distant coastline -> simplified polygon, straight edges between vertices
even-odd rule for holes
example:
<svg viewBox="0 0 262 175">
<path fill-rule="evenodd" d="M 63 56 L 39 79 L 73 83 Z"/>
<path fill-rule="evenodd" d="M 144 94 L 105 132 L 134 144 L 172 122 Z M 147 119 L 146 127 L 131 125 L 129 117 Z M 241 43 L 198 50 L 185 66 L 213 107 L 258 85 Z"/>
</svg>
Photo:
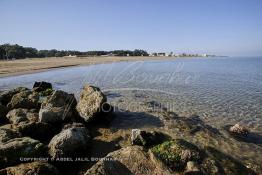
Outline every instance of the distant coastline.
<svg viewBox="0 0 262 175">
<path fill-rule="evenodd" d="M 103 64 L 124 61 L 137 61 L 158 60 L 168 60 L 177 59 L 177 57 L 161 57 L 139 56 L 132 56 L 126 57 L 128 56 L 116 57 L 117 56 L 110 57 L 97 56 L 93 57 L 60 57 L 38 58 L 30 58 L 20 59 L 9 61 L 0 61 L 0 78 L 5 77 L 11 76 L 28 74 L 40 72 L 47 71 L 51 69 L 76 66 L 84 65 Z"/>
</svg>

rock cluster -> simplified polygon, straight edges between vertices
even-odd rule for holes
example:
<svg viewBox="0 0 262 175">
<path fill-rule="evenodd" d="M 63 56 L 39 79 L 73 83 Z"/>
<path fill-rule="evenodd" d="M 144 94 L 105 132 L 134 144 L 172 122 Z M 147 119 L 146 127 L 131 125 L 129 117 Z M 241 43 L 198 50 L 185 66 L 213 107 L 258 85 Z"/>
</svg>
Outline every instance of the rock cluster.
<svg viewBox="0 0 262 175">
<path fill-rule="evenodd" d="M 85 86 L 78 104 L 73 94 L 69 94 L 60 90 L 52 90 L 52 83 L 44 82 L 36 82 L 32 89 L 21 87 L 0 93 L 0 170 L 0 174 L 11 175 L 18 175 L 22 174 L 31 175 L 41 175 L 52 174 L 56 175 L 60 174 L 59 170 L 54 166 L 47 162 L 21 162 L 19 158 L 33 158 L 46 157 L 54 160 L 63 157 L 71 157 L 71 158 L 84 156 L 88 153 L 92 137 L 86 125 L 88 122 L 111 112 L 101 110 L 103 104 L 106 103 L 106 97 L 98 88 L 90 86 Z M 80 116 L 85 120 L 78 120 Z M 76 122 L 83 122 L 81 123 L 74 123 Z"/>
</svg>

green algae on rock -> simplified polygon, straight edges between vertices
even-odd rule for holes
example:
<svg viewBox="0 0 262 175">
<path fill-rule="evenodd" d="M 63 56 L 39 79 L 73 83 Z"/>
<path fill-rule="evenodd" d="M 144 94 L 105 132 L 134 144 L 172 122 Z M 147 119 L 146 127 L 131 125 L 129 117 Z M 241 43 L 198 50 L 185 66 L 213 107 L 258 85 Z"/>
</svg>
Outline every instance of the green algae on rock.
<svg viewBox="0 0 262 175">
<path fill-rule="evenodd" d="M 175 171 L 183 169 L 188 161 L 194 161 L 198 162 L 201 158 L 201 151 L 195 146 L 190 143 L 183 140 L 178 139 L 176 140 L 167 141 L 152 148 L 151 150 L 153 154 L 156 158 L 160 160 L 171 169 Z"/>
</svg>

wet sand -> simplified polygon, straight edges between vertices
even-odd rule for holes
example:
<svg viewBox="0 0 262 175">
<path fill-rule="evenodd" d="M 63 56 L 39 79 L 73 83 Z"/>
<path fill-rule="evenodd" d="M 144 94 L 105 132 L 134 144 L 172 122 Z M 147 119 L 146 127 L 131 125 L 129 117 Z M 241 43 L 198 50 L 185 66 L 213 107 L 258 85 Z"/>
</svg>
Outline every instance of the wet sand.
<svg viewBox="0 0 262 175">
<path fill-rule="evenodd" d="M 0 77 L 4 77 L 16 75 L 20 75 L 33 73 L 45 71 L 56 68 L 60 68 L 73 66 L 86 65 L 117 62 L 122 61 L 143 61 L 150 60 L 171 59 L 177 59 L 173 57 L 59 57 L 51 57 L 49 58 L 33 58 L 21 59 L 10 61 L 0 61 Z"/>
</svg>

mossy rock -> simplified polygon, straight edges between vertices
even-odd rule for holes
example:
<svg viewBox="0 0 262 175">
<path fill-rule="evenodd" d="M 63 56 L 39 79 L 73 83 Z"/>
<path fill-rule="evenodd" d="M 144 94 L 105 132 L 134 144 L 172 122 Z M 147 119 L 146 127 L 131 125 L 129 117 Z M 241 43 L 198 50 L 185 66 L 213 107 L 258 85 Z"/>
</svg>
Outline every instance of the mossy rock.
<svg viewBox="0 0 262 175">
<path fill-rule="evenodd" d="M 194 161 L 198 162 L 201 160 L 202 154 L 200 150 L 194 145 L 186 141 L 181 139 L 179 139 L 175 140 L 167 141 L 152 148 L 151 150 L 155 157 L 161 161 L 168 167 L 172 170 L 177 171 L 183 170 L 187 161 Z"/>
</svg>

